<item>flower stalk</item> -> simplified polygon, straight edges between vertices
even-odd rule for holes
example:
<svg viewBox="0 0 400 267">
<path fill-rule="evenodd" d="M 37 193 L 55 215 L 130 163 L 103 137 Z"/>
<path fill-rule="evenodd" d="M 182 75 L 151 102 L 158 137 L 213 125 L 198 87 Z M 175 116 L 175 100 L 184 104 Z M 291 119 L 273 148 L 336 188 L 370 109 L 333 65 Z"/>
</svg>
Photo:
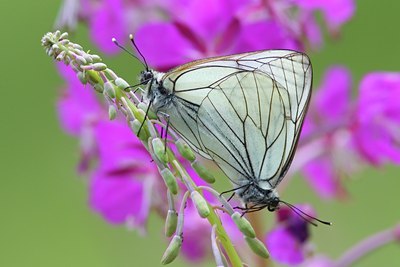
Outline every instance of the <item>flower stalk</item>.
<svg viewBox="0 0 400 267">
<path fill-rule="evenodd" d="M 84 52 L 82 47 L 69 41 L 68 34 L 57 31 L 53 33 L 47 33 L 42 39 L 42 45 L 45 49 L 47 54 L 58 61 L 62 61 L 69 66 L 76 72 L 79 79 L 83 84 L 89 83 L 97 92 L 102 93 L 109 104 L 109 119 L 115 119 L 117 109 L 121 111 L 127 119 L 128 125 L 139 138 L 144 146 L 150 153 L 158 167 L 168 189 L 168 195 L 177 194 L 177 186 L 176 179 L 173 174 L 175 170 L 180 176 L 183 183 L 187 188 L 183 198 L 179 214 L 171 207 L 168 212 L 165 232 L 168 237 L 176 232 L 163 256 L 161 262 L 166 265 L 171 262 L 178 256 L 182 243 L 183 216 L 184 206 L 189 195 L 192 199 L 201 217 L 206 218 L 215 230 L 214 237 L 218 239 L 231 265 L 235 267 L 244 266 L 212 205 L 205 200 L 199 187 L 195 184 L 169 147 L 163 141 L 154 125 L 153 121 L 146 118 L 147 105 L 139 101 L 139 99 L 125 80 L 119 77 L 103 63 L 98 55 L 94 55 Z M 195 155 L 188 146 L 178 141 L 179 151 L 193 166 L 203 179 L 210 183 L 215 181 L 213 175 L 197 161 Z M 157 118 L 150 109 L 148 114 L 150 118 Z M 174 140 L 178 140 L 175 135 L 172 135 Z"/>
</svg>

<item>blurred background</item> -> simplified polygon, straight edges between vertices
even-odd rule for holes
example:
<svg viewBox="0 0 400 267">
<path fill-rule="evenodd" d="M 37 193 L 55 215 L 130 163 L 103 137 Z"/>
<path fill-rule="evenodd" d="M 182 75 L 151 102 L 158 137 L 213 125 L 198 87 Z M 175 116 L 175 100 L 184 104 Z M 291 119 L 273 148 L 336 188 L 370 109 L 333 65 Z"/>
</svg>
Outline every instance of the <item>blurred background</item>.
<svg viewBox="0 0 400 267">
<path fill-rule="evenodd" d="M 55 108 L 56 98 L 63 83 L 56 70 L 52 61 L 44 52 L 39 40 L 52 26 L 61 1 L 1 1 L 0 6 L 2 11 L 1 22 L 2 45 L 1 54 L 2 92 L 0 146 L 1 155 L 0 220 L 0 266 L 143 266 L 158 266 L 167 243 L 158 241 L 163 238 L 163 222 L 157 216 L 151 216 L 147 236 L 108 224 L 87 207 L 87 186 L 84 178 L 77 175 L 78 147 L 77 140 L 67 135 L 60 129 Z M 380 169 L 367 169 L 348 179 L 345 185 L 351 197 L 343 202 L 322 202 L 301 178 L 296 177 L 285 193 L 285 199 L 291 203 L 308 202 L 314 204 L 320 218 L 334 222 L 332 227 L 321 226 L 313 229 L 313 238 L 319 251 L 335 258 L 366 236 L 395 225 L 400 219 L 399 198 L 399 167 L 387 166 Z M 398 33 L 400 2 L 385 0 L 379 1 L 366 0 L 357 2 L 357 9 L 354 18 L 342 28 L 340 41 L 334 42 L 328 38 L 322 52 L 311 55 L 315 74 L 314 84 L 318 85 L 323 72 L 328 66 L 338 63 L 347 65 L 354 76 L 354 84 L 358 84 L 363 74 L 374 70 L 399 71 L 399 49 L 400 37 Z M 365 258 L 354 266 L 400 266 L 399 245 L 387 246 Z M 130 82 L 134 81 L 139 67 L 138 63 L 124 53 L 111 59 L 104 57 L 107 64 Z M 76 34 L 69 37 L 96 53 L 94 47 L 87 38 L 87 29 L 81 25 Z M 171 266 L 186 266 L 185 262 L 180 258 Z"/>
</svg>

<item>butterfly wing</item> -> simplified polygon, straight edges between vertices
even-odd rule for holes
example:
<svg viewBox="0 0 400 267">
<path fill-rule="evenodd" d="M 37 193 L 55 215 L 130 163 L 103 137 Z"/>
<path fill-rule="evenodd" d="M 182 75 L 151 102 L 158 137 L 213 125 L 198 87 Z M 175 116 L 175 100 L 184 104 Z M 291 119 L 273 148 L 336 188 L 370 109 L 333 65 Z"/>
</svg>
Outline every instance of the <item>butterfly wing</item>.
<svg viewBox="0 0 400 267">
<path fill-rule="evenodd" d="M 292 160 L 311 93 L 312 70 L 310 62 L 307 56 L 299 52 L 284 50 L 271 50 L 202 60 L 193 62 L 173 70 L 163 77 L 164 85 L 174 89 L 174 98 L 170 107 L 164 111 L 170 115 L 170 124 L 188 143 L 194 150 L 205 157 L 214 160 L 217 164 L 234 183 L 241 185 L 249 180 L 256 181 L 263 188 L 274 188 L 284 176 Z"/>
</svg>

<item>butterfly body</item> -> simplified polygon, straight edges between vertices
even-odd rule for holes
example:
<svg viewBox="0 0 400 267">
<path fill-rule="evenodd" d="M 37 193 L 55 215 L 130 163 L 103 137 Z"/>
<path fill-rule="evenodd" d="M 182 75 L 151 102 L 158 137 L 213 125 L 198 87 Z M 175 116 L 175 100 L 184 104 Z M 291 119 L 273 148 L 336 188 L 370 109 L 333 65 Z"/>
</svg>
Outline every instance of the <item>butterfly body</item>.
<svg viewBox="0 0 400 267">
<path fill-rule="evenodd" d="M 198 154 L 215 162 L 233 183 L 237 193 L 246 204 L 252 204 L 254 208 L 265 207 L 272 211 L 279 205 L 279 197 L 275 189 L 286 173 L 292 161 L 311 93 L 311 80 L 312 72 L 309 58 L 303 53 L 287 50 L 267 50 L 256 52 L 199 60 L 178 67 L 164 74 L 150 70 L 142 73 L 141 81 L 147 81 L 147 92 L 145 100 L 156 113 L 162 112 L 169 115 L 169 124 Z"/>
</svg>

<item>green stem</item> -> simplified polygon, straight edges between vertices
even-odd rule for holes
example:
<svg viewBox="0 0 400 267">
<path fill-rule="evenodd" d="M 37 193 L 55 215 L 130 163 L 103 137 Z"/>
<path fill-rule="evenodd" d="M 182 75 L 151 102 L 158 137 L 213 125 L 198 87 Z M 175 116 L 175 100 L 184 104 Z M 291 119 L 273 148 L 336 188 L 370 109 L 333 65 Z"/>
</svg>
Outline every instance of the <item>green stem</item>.
<svg viewBox="0 0 400 267">
<path fill-rule="evenodd" d="M 243 266 L 242 262 L 233 245 L 220 220 L 215 211 L 209 203 L 208 204 L 210 210 L 210 214 L 207 218 L 211 226 L 212 225 L 216 225 L 216 233 L 228 257 L 230 262 L 233 267 L 243 267 Z"/>
</svg>

